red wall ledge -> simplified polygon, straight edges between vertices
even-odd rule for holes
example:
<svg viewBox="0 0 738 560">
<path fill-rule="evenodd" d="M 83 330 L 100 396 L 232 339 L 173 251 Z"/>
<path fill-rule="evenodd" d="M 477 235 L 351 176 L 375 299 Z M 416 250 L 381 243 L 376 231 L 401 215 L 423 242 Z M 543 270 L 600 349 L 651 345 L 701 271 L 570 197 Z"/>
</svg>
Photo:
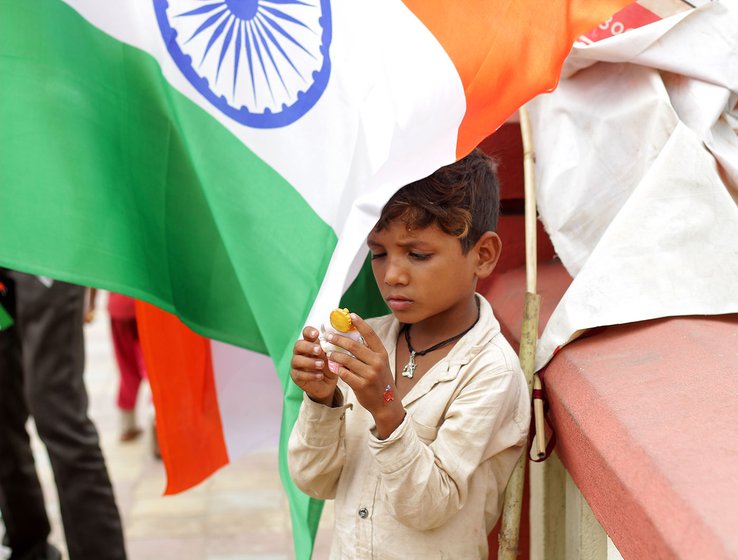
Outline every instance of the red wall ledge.
<svg viewBox="0 0 738 560">
<path fill-rule="evenodd" d="M 738 559 L 738 314 L 720 316 L 667 318 L 604 328 L 563 348 L 543 372 L 549 397 L 553 422 L 558 435 L 557 453 L 607 533 L 626 559 Z M 512 343 L 519 338 L 524 284 L 522 270 L 511 270 L 499 275 L 480 290 L 492 301 L 495 311 Z M 543 326 L 571 280 L 558 263 L 539 263 L 539 291 L 543 298 L 541 322 Z"/>
</svg>

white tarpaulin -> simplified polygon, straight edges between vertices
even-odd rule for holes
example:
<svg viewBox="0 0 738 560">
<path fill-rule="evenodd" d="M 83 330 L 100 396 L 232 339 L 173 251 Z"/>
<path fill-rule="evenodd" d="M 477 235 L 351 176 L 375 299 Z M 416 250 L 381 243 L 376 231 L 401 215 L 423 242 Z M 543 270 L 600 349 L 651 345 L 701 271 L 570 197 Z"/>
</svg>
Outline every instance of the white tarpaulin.
<svg viewBox="0 0 738 560">
<path fill-rule="evenodd" d="M 562 262 L 574 280 L 551 317 L 538 344 L 537 368 L 545 366 L 557 348 L 590 328 L 669 316 L 738 313 L 738 58 L 738 1 L 714 2 L 589 45 L 575 46 L 556 92 L 539 97 L 529 104 L 535 147 L 539 214 Z"/>
</svg>

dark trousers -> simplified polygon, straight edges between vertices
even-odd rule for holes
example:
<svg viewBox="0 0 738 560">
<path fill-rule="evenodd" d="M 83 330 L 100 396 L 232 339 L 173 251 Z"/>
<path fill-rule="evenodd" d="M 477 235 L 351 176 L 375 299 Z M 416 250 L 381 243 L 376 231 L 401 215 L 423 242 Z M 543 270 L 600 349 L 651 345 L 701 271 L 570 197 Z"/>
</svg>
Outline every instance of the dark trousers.
<svg viewBox="0 0 738 560">
<path fill-rule="evenodd" d="M 0 280 L 8 290 L 1 302 L 15 319 L 15 326 L 0 332 L 0 507 L 6 528 L 6 543 L 13 551 L 13 558 L 22 558 L 29 552 L 45 545 L 50 529 L 43 498 L 25 425 L 29 415 L 33 417 L 40 437 L 47 449 L 56 484 L 68 551 L 71 560 L 117 560 L 126 558 L 120 519 L 95 427 L 87 415 L 88 399 L 83 377 L 84 363 L 83 319 L 84 305 L 84 288 L 56 281 L 48 288 L 35 276 L 0 269 Z"/>
</svg>

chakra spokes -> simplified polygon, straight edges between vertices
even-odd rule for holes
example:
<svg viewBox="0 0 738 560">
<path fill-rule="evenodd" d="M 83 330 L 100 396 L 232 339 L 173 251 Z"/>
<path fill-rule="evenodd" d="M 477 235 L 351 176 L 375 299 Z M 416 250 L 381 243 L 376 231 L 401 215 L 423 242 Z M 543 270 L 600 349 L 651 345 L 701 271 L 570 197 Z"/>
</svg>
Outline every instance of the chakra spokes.
<svg viewBox="0 0 738 560">
<path fill-rule="evenodd" d="M 153 0 L 160 29 L 171 56 L 188 81 L 215 106 L 228 116 L 243 124 L 260 128 L 284 126 L 298 119 L 314 105 L 326 87 L 330 71 L 329 49 L 332 36 L 329 0 L 163 0 Z"/>
</svg>

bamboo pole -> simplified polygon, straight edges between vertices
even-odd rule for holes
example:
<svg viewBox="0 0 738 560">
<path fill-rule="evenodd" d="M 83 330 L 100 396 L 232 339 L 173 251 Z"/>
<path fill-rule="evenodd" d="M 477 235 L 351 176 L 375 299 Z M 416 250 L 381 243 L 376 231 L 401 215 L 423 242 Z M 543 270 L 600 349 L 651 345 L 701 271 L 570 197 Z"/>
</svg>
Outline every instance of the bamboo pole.
<svg viewBox="0 0 738 560">
<path fill-rule="evenodd" d="M 519 111 L 523 151 L 525 206 L 526 278 L 526 288 L 519 354 L 521 366 L 528 382 L 529 396 L 533 388 L 540 389 L 541 383 L 535 371 L 535 352 L 538 335 L 538 325 L 540 305 L 540 297 L 537 293 L 537 251 L 536 228 L 536 206 L 534 172 L 535 159 L 531 139 L 530 119 L 526 108 L 522 107 Z M 505 500 L 499 537 L 498 560 L 515 560 L 518 555 L 520 521 L 522 509 L 522 499 L 526 464 L 528 459 L 525 452 L 520 458 L 514 469 L 505 491 Z M 537 434 L 537 453 L 540 457 L 545 455 L 545 440 L 543 428 L 543 408 L 534 404 L 534 411 Z"/>
<path fill-rule="evenodd" d="M 524 105 L 520 110 L 521 132 L 523 147 L 525 216 L 526 274 L 526 295 L 533 295 L 537 294 L 537 205 L 535 183 L 535 155 L 533 147 L 530 120 L 527 109 Z M 532 379 L 532 388 L 538 392 L 543 388 L 539 375 L 535 371 L 535 352 L 538 335 L 538 326 L 540 306 L 540 295 L 536 295 L 537 303 L 535 311 L 535 318 L 525 315 L 524 320 L 535 321 L 535 328 L 526 330 L 528 335 L 526 351 L 531 356 L 526 356 L 526 365 L 523 369 L 529 384 L 530 392 Z M 536 430 L 536 452 L 539 459 L 545 456 L 545 423 L 543 403 L 542 398 L 533 398 L 534 419 Z M 523 350 L 521 334 L 521 355 Z"/>
<path fill-rule="evenodd" d="M 525 217 L 526 273 L 526 294 L 537 295 L 537 206 L 535 184 L 535 155 L 532 143 L 532 136 L 529 115 L 527 109 L 524 105 L 520 110 L 521 132 L 523 147 L 524 185 Z M 530 331 L 527 351 L 532 353 L 529 369 L 524 369 L 529 385 L 530 392 L 532 375 L 532 388 L 539 392 L 543 387 L 539 376 L 535 371 L 535 351 L 538 334 L 537 330 L 540 306 L 540 296 L 535 296 L 539 299 L 535 312 L 535 322 L 536 328 Z M 545 457 L 545 434 L 543 400 L 539 398 L 534 398 L 533 403 L 536 432 L 536 445 L 538 458 Z"/>
<path fill-rule="evenodd" d="M 526 267 L 526 292 L 534 295 L 537 291 L 537 210 L 534 172 L 535 156 L 532 144 L 530 120 L 527 108 L 524 106 L 519 109 L 520 125 L 523 150 L 524 192 L 524 213 L 525 235 Z M 537 340 L 537 331 L 534 336 Z"/>
<path fill-rule="evenodd" d="M 526 465 L 527 461 L 527 452 L 524 452 L 518 461 L 506 488 L 501 527 L 499 537 L 498 560 L 516 560 L 518 553 L 520 520 L 522 509 L 522 499 Z M 537 334 L 540 299 L 539 295 L 528 292 L 525 297 L 524 313 L 520 344 L 520 353 L 521 366 L 528 380 L 529 394 L 533 383 L 532 374 L 528 374 L 533 371 L 535 360 L 535 345 Z"/>
</svg>

